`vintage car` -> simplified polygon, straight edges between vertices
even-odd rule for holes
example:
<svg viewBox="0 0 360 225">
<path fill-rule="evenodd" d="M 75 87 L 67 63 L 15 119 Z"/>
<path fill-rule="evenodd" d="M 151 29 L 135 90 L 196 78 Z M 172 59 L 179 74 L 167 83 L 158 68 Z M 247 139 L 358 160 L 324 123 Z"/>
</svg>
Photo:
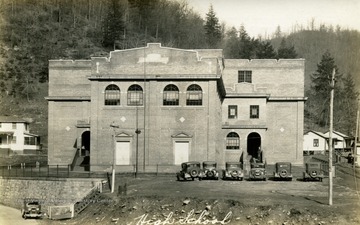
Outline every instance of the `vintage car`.
<svg viewBox="0 0 360 225">
<path fill-rule="evenodd" d="M 223 174 L 222 178 L 225 179 L 230 179 L 243 180 L 244 175 L 243 170 L 243 164 L 240 162 L 226 162 L 225 169 L 223 172 Z"/>
<path fill-rule="evenodd" d="M 203 175 L 202 171 L 201 170 L 201 166 L 200 162 L 194 161 L 190 161 L 192 162 L 185 162 L 181 164 L 181 168 L 180 172 L 177 173 L 177 180 L 180 181 L 181 179 L 184 180 L 189 180 L 189 179 L 193 180 L 197 177 L 200 181 L 202 179 Z"/>
<path fill-rule="evenodd" d="M 203 169 L 202 173 L 203 177 L 201 178 L 212 179 L 216 179 L 216 181 L 219 177 L 219 172 L 217 170 L 217 163 L 213 161 L 207 161 L 203 162 Z"/>
<path fill-rule="evenodd" d="M 258 163 L 251 163 L 250 165 L 251 169 L 250 167 L 249 179 L 252 180 L 261 180 L 266 181 L 266 175 L 265 164 L 260 162 L 256 162 Z"/>
<path fill-rule="evenodd" d="M 321 163 L 319 162 L 310 162 L 305 164 L 305 170 L 303 173 L 303 180 L 306 181 L 313 180 L 317 180 L 322 181 L 324 177 L 324 174 L 321 168 Z"/>
<path fill-rule="evenodd" d="M 23 218 L 26 219 L 29 217 L 34 218 L 40 218 L 42 217 L 41 206 L 40 201 L 36 199 L 25 198 L 23 202 L 23 208 L 21 209 L 21 213 Z"/>
<path fill-rule="evenodd" d="M 292 171 L 292 166 L 290 162 L 277 162 L 275 165 L 274 180 L 292 180 L 292 174 L 291 169 Z"/>
</svg>

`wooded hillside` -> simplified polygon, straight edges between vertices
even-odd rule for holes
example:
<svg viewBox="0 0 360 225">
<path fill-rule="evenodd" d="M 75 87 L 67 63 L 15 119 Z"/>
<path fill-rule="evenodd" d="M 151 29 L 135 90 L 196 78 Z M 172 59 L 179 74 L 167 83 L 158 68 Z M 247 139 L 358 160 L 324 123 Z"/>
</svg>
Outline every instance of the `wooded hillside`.
<svg viewBox="0 0 360 225">
<path fill-rule="evenodd" d="M 93 56 L 107 56 L 110 50 L 131 48 L 144 46 L 150 42 L 160 42 L 163 46 L 190 49 L 213 48 L 223 48 L 225 58 L 306 58 L 306 68 L 305 72 L 306 80 L 305 86 L 307 91 L 312 91 L 312 77 L 325 52 L 329 52 L 334 60 L 342 79 L 350 77 L 355 84 L 355 92 L 360 90 L 360 31 L 344 30 L 340 27 L 333 28 L 322 24 L 319 28 L 302 29 L 287 35 L 282 34 L 278 31 L 274 31 L 274 37 L 270 39 L 254 38 L 247 35 L 245 27 L 233 28 L 227 27 L 218 20 L 215 12 L 209 5 L 209 13 L 203 18 L 185 3 L 166 0 L 30 0 L 1 0 L 0 5 L 0 115 L 16 115 L 24 118 L 28 118 L 33 122 L 30 126 L 33 132 L 41 135 L 43 143 L 47 143 L 47 103 L 44 98 L 47 94 L 48 68 L 48 59 L 88 59 Z M 326 130 L 328 125 L 319 123 L 318 119 L 312 116 L 314 104 L 307 104 L 305 129 Z M 335 129 L 351 135 L 354 133 L 354 123 L 346 122 L 338 125 Z M 347 116 L 349 121 L 356 121 L 352 110 Z M 348 103 L 348 108 L 355 107 L 354 99 Z M 343 110 L 342 106 L 336 109 L 339 116 Z M 314 94 L 309 92 L 309 97 L 313 98 Z"/>
</svg>

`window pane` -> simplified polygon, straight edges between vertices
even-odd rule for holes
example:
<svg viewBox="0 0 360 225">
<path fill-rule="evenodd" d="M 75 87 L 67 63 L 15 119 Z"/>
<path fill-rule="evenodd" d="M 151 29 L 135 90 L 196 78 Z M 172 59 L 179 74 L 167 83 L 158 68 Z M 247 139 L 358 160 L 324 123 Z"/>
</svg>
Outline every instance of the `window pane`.
<svg viewBox="0 0 360 225">
<path fill-rule="evenodd" d="M 228 108 L 228 118 L 237 118 L 237 106 L 235 105 L 229 105 Z"/>
<path fill-rule="evenodd" d="M 238 83 L 244 82 L 251 83 L 252 83 L 252 71 L 238 71 Z"/>
<path fill-rule="evenodd" d="M 251 105 L 250 108 L 250 118 L 259 118 L 259 106 L 257 105 Z"/>
<path fill-rule="evenodd" d="M 163 105 L 179 105 L 179 92 L 178 88 L 174 85 L 170 84 L 171 85 L 167 85 L 164 89 L 163 100 Z"/>
<path fill-rule="evenodd" d="M 142 105 L 143 103 L 143 93 L 142 88 L 138 85 L 133 85 L 129 87 L 128 92 L 128 105 Z"/>
<path fill-rule="evenodd" d="M 186 104 L 189 105 L 202 105 L 202 90 L 200 86 L 195 84 L 191 85 L 190 85 L 187 90 L 187 100 Z"/>
<path fill-rule="evenodd" d="M 240 144 L 240 139 L 238 134 L 234 132 L 232 132 L 228 134 L 226 140 L 226 149 L 241 149 L 239 148 Z"/>
<path fill-rule="evenodd" d="M 120 89 L 115 85 L 109 85 L 105 90 L 105 105 L 120 105 Z"/>
</svg>

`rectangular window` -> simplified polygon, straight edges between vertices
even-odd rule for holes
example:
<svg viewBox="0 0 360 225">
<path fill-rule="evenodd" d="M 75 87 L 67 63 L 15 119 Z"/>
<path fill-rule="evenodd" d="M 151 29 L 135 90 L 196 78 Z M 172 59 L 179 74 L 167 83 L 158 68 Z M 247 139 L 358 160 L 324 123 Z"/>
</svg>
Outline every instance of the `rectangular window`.
<svg viewBox="0 0 360 225">
<path fill-rule="evenodd" d="M 17 128 L 17 124 L 16 123 L 12 123 L 12 129 L 16 129 Z"/>
<path fill-rule="evenodd" d="M 128 105 L 134 106 L 139 105 L 143 105 L 143 93 L 141 92 L 136 92 L 132 91 L 134 92 L 129 92 L 128 95 Z"/>
<path fill-rule="evenodd" d="M 319 139 L 313 139 L 313 147 L 319 147 Z"/>
<path fill-rule="evenodd" d="M 36 137 L 25 137 L 24 140 L 24 144 L 27 145 L 36 145 Z"/>
<path fill-rule="evenodd" d="M 245 71 L 240 70 L 239 72 L 238 70 L 238 83 L 246 82 L 248 83 L 252 83 L 252 71 L 248 70 L 243 70 Z"/>
<path fill-rule="evenodd" d="M 13 136 L 12 139 L 11 143 L 14 144 L 16 144 L 16 136 Z"/>
<path fill-rule="evenodd" d="M 229 105 L 228 108 L 228 118 L 231 119 L 236 119 L 237 117 L 237 105 Z"/>
<path fill-rule="evenodd" d="M 255 119 L 259 118 L 259 106 L 257 105 L 250 105 L 250 117 L 251 119 Z"/>
</svg>

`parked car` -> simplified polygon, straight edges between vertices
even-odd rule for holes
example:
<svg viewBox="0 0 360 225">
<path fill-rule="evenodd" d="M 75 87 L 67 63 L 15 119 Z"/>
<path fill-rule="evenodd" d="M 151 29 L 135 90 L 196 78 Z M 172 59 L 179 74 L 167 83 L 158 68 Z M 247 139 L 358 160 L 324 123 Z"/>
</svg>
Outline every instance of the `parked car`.
<svg viewBox="0 0 360 225">
<path fill-rule="evenodd" d="M 200 181 L 202 179 L 203 175 L 202 171 L 201 170 L 201 166 L 200 162 L 194 161 L 190 161 L 192 162 L 185 162 L 181 164 L 181 168 L 180 172 L 177 173 L 177 180 L 186 180 L 190 179 L 193 180 L 197 177 Z"/>
<path fill-rule="evenodd" d="M 249 179 L 252 180 L 261 180 L 266 181 L 266 175 L 265 164 L 260 162 L 256 163 L 251 163 L 250 166 L 251 167 L 250 170 Z"/>
<path fill-rule="evenodd" d="M 274 180 L 292 180 L 292 174 L 291 169 L 292 171 L 292 166 L 290 162 L 277 162 L 275 165 Z"/>
<path fill-rule="evenodd" d="M 203 173 L 203 178 L 211 179 L 215 179 L 218 180 L 219 176 L 219 172 L 217 170 L 217 163 L 213 161 L 207 161 L 203 162 L 203 168 L 202 175 Z"/>
<path fill-rule="evenodd" d="M 225 179 L 230 179 L 243 180 L 244 175 L 243 168 L 243 164 L 240 162 L 226 162 L 225 169 L 223 172 L 222 178 Z"/>
<path fill-rule="evenodd" d="M 25 198 L 23 202 L 23 208 L 21 209 L 21 213 L 23 218 L 26 219 L 29 217 L 34 218 L 40 218 L 42 217 L 41 206 L 40 201 L 36 199 Z"/>
<path fill-rule="evenodd" d="M 324 177 L 324 174 L 321 168 L 321 163 L 319 162 L 310 162 L 305 164 L 305 170 L 303 173 L 303 179 L 304 181 L 313 180 L 317 180 L 322 181 Z"/>
</svg>

